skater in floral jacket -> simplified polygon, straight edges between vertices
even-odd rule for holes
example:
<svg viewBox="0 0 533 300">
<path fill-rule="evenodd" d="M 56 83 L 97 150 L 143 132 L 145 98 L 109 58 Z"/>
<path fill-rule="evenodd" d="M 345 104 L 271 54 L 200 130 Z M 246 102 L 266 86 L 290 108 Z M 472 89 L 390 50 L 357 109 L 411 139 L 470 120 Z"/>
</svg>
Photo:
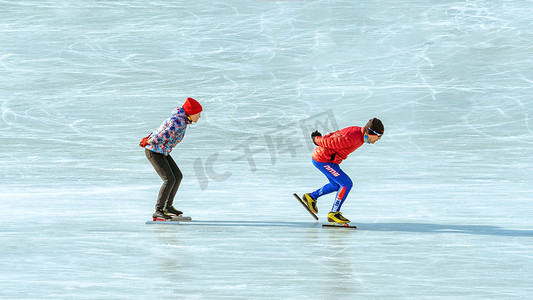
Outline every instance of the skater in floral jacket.
<svg viewBox="0 0 533 300">
<path fill-rule="evenodd" d="M 145 148 L 145 155 L 163 181 L 158 197 L 153 216 L 154 219 L 171 219 L 173 215 L 179 216 L 184 213 L 173 207 L 174 198 L 182 180 L 183 176 L 179 168 L 170 155 L 171 150 L 184 138 L 187 125 L 197 122 L 201 115 L 202 107 L 194 98 L 187 98 L 182 107 L 178 107 L 174 109 L 170 117 L 163 122 L 160 127 L 155 130 L 148 136 L 141 140 L 140 146 Z"/>
</svg>

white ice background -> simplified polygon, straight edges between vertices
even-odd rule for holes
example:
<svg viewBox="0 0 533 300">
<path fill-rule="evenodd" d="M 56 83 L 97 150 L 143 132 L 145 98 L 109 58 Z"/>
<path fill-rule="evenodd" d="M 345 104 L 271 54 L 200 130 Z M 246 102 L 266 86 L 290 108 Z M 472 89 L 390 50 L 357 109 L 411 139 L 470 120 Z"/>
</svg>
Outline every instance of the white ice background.
<svg viewBox="0 0 533 300">
<path fill-rule="evenodd" d="M 533 1 L 398 1 L 273 1 L 263 0 L 215 1 L 23 1 L 0 1 L 0 298 L 53 299 L 147 299 L 151 298 L 206 299 L 533 299 L 532 153 Z M 341 211 L 359 230 L 321 229 L 334 195 L 319 199 L 319 222 L 315 222 L 290 194 L 310 192 L 327 182 L 311 163 L 308 134 L 316 128 L 361 126 L 374 116 L 385 123 L 385 136 L 374 145 L 364 145 L 340 165 L 356 183 Z M 137 144 L 190 95 L 201 102 L 205 112 L 172 153 L 185 176 L 174 205 L 192 217 L 194 222 L 175 226 L 148 225 L 161 181 Z"/>
</svg>

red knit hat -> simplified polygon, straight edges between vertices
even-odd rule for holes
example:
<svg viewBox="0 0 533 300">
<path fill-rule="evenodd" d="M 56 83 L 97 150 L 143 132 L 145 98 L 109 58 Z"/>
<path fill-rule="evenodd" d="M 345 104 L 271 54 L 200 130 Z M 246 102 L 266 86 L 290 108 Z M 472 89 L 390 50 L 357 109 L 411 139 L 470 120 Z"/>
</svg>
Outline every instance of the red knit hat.
<svg viewBox="0 0 533 300">
<path fill-rule="evenodd" d="M 189 116 L 199 113 L 203 110 L 203 109 L 199 102 L 194 99 L 189 97 L 190 98 L 187 98 L 185 103 L 184 103 L 182 107 Z"/>
</svg>

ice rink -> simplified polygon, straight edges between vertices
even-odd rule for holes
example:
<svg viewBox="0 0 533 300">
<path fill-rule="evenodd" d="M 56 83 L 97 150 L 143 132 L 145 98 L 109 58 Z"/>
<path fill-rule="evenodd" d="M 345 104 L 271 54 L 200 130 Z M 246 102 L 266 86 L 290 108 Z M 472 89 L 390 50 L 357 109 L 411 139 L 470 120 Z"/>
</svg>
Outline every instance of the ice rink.
<svg viewBox="0 0 533 300">
<path fill-rule="evenodd" d="M 261 0 L 217 1 L 54 1 L 0 1 L 0 299 L 12 299 L 533 299 L 533 131 L 531 116 L 533 112 L 533 0 L 486 1 L 363 1 Z M 386 135 L 374 145 L 363 145 L 340 165 L 355 184 L 341 211 L 358 229 L 321 229 L 333 202 L 334 194 L 319 199 L 319 222 L 315 222 L 291 194 L 311 192 L 325 184 L 327 179 L 311 164 L 311 132 L 318 129 L 323 133 L 351 126 L 363 126 L 373 116 L 383 120 Z M 157 127 L 189 96 L 200 101 L 205 109 L 199 122 L 191 126 L 172 154 L 185 176 L 174 204 L 194 221 L 177 225 L 148 225 L 161 182 L 137 143 Z"/>
</svg>

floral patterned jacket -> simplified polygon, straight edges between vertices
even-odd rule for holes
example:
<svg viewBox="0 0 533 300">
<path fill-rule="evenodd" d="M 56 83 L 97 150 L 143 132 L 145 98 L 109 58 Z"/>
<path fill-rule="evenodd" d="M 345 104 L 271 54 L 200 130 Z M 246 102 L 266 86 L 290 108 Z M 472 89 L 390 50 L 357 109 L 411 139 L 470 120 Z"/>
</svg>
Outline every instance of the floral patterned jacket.
<svg viewBox="0 0 533 300">
<path fill-rule="evenodd" d="M 153 131 L 149 136 L 147 140 L 147 144 L 144 148 L 154 152 L 164 154 L 166 157 L 172 150 L 184 137 L 187 126 L 190 122 L 183 108 L 178 107 L 172 111 L 172 115 L 163 122 L 160 127 Z"/>
</svg>

